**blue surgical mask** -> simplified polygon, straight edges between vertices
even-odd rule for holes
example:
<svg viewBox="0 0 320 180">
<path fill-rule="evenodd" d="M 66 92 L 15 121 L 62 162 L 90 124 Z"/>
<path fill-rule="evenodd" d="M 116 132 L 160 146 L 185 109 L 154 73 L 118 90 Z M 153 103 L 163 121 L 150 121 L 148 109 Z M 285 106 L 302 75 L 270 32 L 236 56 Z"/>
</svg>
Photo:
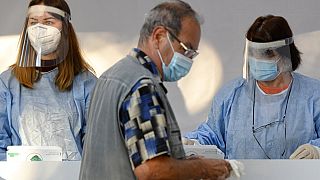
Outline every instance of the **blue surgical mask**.
<svg viewBox="0 0 320 180">
<path fill-rule="evenodd" d="M 162 63 L 163 76 L 163 80 L 166 81 L 176 81 L 180 79 L 186 75 L 190 70 L 193 63 L 192 59 L 189 58 L 179 53 L 174 51 L 173 47 L 170 40 L 168 36 L 167 37 L 168 39 L 171 47 L 174 53 L 174 54 L 169 65 L 167 66 L 164 62 L 159 50 L 157 50 L 157 52 L 159 56 Z"/>
<path fill-rule="evenodd" d="M 276 78 L 280 73 L 280 71 L 278 69 L 277 64 L 279 60 L 262 60 L 251 57 L 249 59 L 249 63 L 250 71 L 252 75 L 256 80 L 261 81 L 270 81 L 276 79 Z"/>
</svg>

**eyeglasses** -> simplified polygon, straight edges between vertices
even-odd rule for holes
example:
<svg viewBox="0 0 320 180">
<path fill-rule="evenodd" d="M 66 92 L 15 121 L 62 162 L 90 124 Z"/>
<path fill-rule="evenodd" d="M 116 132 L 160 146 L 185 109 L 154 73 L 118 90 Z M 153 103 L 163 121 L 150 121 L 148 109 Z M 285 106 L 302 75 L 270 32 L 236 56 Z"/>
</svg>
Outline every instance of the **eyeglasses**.
<svg viewBox="0 0 320 180">
<path fill-rule="evenodd" d="M 286 102 L 284 114 L 281 120 L 276 121 L 260 126 L 256 128 L 254 127 L 255 121 L 254 115 L 255 113 L 254 108 L 255 110 L 255 93 L 256 85 L 254 85 L 253 102 L 252 127 L 252 133 L 255 140 L 258 144 L 260 148 L 261 148 L 265 155 L 268 159 L 272 159 L 268 155 L 265 149 L 264 149 L 256 136 L 255 132 L 256 133 L 260 132 L 263 130 L 273 126 L 279 123 L 284 123 L 284 136 L 285 144 L 283 152 L 281 153 L 281 157 L 283 157 L 285 155 L 286 149 L 287 140 L 286 135 L 287 134 L 286 129 L 286 119 L 285 121 L 286 116 L 287 108 L 291 92 L 291 91 L 293 80 L 292 80 L 289 91 L 288 92 L 286 99 L 287 99 Z M 256 83 L 255 81 L 254 83 Z"/>
<path fill-rule="evenodd" d="M 183 44 L 181 40 L 179 40 L 177 36 L 172 33 L 169 29 L 165 27 L 165 28 L 174 39 L 178 41 L 178 42 L 182 47 L 185 50 L 184 55 L 189 58 L 192 59 L 196 57 L 196 56 L 200 53 L 195 50 L 188 48 L 184 43 Z"/>
<path fill-rule="evenodd" d="M 282 120 L 272 122 L 265 125 L 261 126 L 257 128 L 254 128 L 254 123 L 252 126 L 252 133 L 255 140 L 258 144 L 260 148 L 261 148 L 265 155 L 268 159 L 272 159 L 271 158 L 267 153 L 265 149 L 264 149 L 256 136 L 256 133 L 261 132 L 261 131 L 279 123 L 284 123 L 284 131 L 285 133 L 284 137 L 285 145 L 283 152 L 281 153 L 281 157 L 283 157 L 286 151 L 286 127 L 285 116 L 283 116 Z"/>
</svg>

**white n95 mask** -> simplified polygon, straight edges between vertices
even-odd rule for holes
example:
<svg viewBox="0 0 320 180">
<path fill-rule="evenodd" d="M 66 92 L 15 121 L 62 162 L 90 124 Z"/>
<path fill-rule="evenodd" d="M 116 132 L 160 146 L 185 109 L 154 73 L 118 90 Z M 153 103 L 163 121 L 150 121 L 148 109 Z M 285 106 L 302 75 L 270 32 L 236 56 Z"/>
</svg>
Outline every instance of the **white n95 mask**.
<svg viewBox="0 0 320 180">
<path fill-rule="evenodd" d="M 54 27 L 41 24 L 38 23 L 38 24 L 27 27 L 28 37 L 32 46 L 37 53 L 41 55 L 46 55 L 51 53 L 55 51 L 57 48 L 59 44 L 61 36 L 61 34 L 60 30 Z"/>
</svg>

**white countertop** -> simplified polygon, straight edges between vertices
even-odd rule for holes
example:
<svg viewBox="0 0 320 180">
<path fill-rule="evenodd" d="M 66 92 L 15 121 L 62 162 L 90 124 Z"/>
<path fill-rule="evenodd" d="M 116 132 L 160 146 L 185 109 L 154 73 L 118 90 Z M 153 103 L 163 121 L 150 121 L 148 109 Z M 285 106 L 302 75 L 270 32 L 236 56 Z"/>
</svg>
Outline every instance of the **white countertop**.
<svg viewBox="0 0 320 180">
<path fill-rule="evenodd" d="M 320 179 L 320 160 L 240 160 L 245 166 L 245 170 L 246 174 L 239 179 L 243 180 L 290 180 L 313 179 Z M 68 161 L 60 162 L 8 162 L 2 161 L 0 164 L 0 177 L 5 179 L 22 180 L 20 179 L 27 180 L 58 180 L 62 179 L 71 180 L 78 180 L 78 177 L 81 163 L 78 161 L 72 162 Z M 230 180 L 236 180 L 237 178 L 231 176 Z"/>
</svg>

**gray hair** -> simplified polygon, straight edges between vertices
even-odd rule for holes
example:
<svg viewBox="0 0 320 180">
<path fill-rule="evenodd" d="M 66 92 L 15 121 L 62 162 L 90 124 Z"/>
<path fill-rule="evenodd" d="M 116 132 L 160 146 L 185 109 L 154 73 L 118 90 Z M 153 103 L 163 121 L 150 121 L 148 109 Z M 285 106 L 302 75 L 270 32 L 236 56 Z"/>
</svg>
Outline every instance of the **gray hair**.
<svg viewBox="0 0 320 180">
<path fill-rule="evenodd" d="M 183 19 L 187 17 L 192 18 L 194 18 L 195 21 L 199 23 L 199 25 L 203 23 L 203 22 L 202 18 L 198 15 L 198 13 L 193 10 L 189 4 L 180 0 L 171 0 L 173 1 L 169 1 L 161 3 L 156 6 L 147 14 L 146 15 L 144 23 L 140 31 L 140 36 L 138 46 L 142 45 L 149 37 L 152 33 L 155 27 L 159 26 L 163 26 L 169 29 L 177 36 L 178 36 L 181 30 L 181 23 Z"/>
</svg>

